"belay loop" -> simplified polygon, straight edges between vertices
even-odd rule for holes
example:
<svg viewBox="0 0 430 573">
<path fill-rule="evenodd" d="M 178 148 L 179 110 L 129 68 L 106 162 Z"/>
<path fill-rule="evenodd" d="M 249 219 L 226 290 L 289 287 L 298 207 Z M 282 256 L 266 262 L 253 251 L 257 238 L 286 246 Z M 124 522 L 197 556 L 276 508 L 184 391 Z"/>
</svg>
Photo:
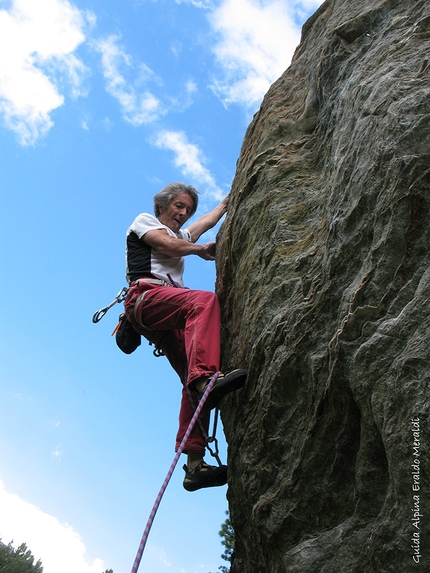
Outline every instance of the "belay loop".
<svg viewBox="0 0 430 573">
<path fill-rule="evenodd" d="M 124 301 L 126 297 L 128 291 L 128 287 L 122 287 L 115 298 L 110 304 L 103 308 L 95 312 L 92 318 L 92 323 L 98 323 L 104 316 L 110 308 L 116 304 Z"/>
</svg>

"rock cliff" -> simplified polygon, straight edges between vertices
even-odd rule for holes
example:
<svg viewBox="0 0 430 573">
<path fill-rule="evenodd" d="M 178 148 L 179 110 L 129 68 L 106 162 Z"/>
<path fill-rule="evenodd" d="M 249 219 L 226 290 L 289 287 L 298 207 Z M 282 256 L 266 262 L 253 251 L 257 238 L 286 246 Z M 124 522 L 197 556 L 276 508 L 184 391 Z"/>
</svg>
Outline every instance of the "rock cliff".
<svg viewBox="0 0 430 573">
<path fill-rule="evenodd" d="M 291 66 L 269 91 L 245 135 L 231 194 L 231 206 L 218 238 L 217 289 L 222 305 L 223 367 L 247 367 L 250 373 L 246 388 L 224 400 L 222 415 L 229 447 L 229 505 L 237 540 L 231 573 L 369 573 L 430 571 L 429 389 L 430 373 L 430 6 L 429 0 L 327 0 L 305 25 Z"/>
</svg>

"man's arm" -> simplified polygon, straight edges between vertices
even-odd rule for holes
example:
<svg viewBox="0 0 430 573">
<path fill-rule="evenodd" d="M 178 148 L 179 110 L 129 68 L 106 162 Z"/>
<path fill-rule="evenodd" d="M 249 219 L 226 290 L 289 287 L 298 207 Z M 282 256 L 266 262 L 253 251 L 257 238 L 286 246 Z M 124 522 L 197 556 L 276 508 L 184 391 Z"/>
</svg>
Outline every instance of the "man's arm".
<svg viewBox="0 0 430 573">
<path fill-rule="evenodd" d="M 203 234 L 208 230 L 216 225 L 221 218 L 226 212 L 228 208 L 229 196 L 227 195 L 220 204 L 216 207 L 210 212 L 200 218 L 189 226 L 187 228 L 191 235 L 191 239 L 194 244 L 200 237 Z"/>
<path fill-rule="evenodd" d="M 192 254 L 194 254 L 206 260 L 215 260 L 215 243 L 211 242 L 202 244 L 198 244 L 170 236 L 165 229 L 155 229 L 147 232 L 142 239 L 149 245 L 158 251 L 166 255 L 174 257 L 180 257 Z"/>
</svg>

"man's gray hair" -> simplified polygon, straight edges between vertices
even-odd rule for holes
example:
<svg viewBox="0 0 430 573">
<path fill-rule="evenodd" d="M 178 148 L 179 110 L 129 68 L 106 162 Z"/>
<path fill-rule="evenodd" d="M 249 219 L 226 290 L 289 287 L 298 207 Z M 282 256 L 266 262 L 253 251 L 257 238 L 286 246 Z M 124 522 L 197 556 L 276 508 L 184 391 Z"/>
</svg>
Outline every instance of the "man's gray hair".
<svg viewBox="0 0 430 573">
<path fill-rule="evenodd" d="M 194 204 L 191 216 L 196 212 L 198 204 L 198 191 L 190 185 L 186 185 L 180 182 L 175 182 L 167 185 L 158 193 L 154 197 L 154 211 L 157 218 L 160 214 L 160 208 L 165 210 L 168 206 L 175 198 L 178 194 L 187 193 L 192 199 Z"/>
</svg>

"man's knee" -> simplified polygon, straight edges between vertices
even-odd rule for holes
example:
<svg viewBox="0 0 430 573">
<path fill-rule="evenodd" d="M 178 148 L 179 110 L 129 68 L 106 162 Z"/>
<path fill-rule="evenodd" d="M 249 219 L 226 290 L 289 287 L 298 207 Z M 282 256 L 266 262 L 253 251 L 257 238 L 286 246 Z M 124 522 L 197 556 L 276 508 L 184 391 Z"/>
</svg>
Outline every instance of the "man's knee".
<svg viewBox="0 0 430 573">
<path fill-rule="evenodd" d="M 201 305 L 208 307 L 215 306 L 219 306 L 218 298 L 216 294 L 210 291 L 198 290 L 190 290 L 189 295 L 191 300 L 193 300 L 194 304 Z"/>
<path fill-rule="evenodd" d="M 199 293 L 199 300 L 206 303 L 213 304 L 218 304 L 218 300 L 217 295 L 213 292 L 200 290 L 202 291 L 195 291 Z"/>
</svg>

